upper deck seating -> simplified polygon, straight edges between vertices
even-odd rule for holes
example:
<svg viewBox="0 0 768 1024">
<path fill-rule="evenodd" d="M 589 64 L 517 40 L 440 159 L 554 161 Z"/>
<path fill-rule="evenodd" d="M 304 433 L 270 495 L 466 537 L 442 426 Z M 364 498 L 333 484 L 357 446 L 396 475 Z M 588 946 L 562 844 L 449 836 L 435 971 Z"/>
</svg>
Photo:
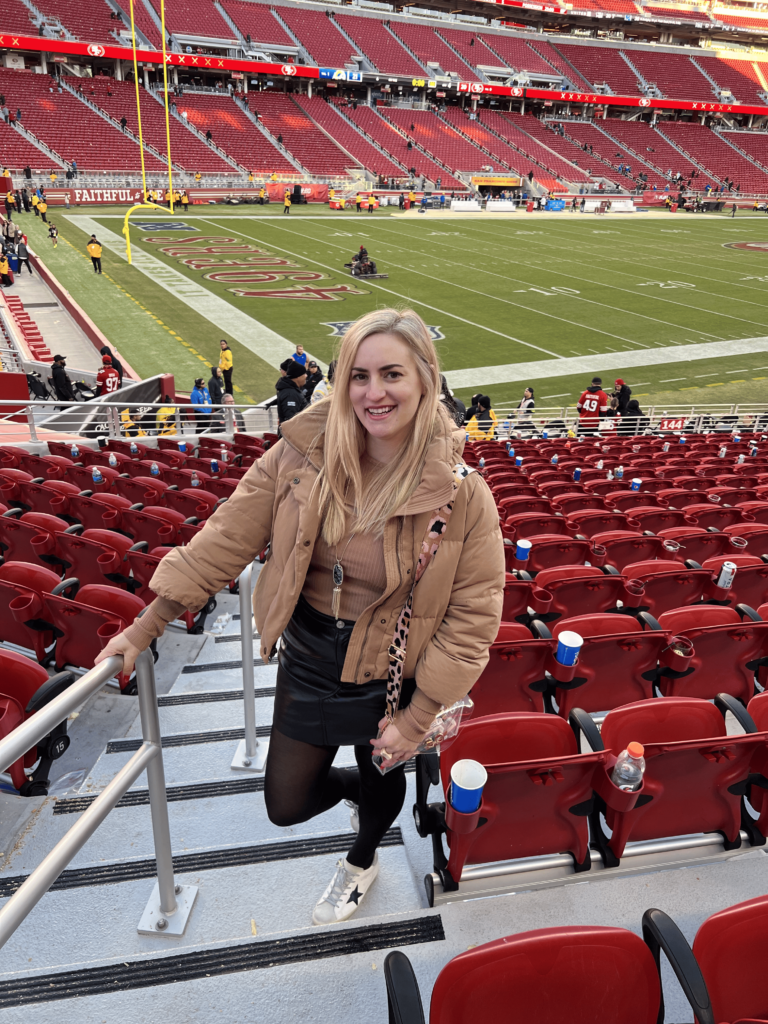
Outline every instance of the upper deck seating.
<svg viewBox="0 0 768 1024">
<path fill-rule="evenodd" d="M 209 39 L 216 39 L 237 41 L 232 30 L 212 3 L 208 4 L 197 3 L 192 0 L 165 0 L 164 9 L 166 31 L 172 35 L 177 34 L 187 36 L 192 35 Z M 160 0 L 149 0 L 159 17 L 161 15 Z"/>
<path fill-rule="evenodd" d="M 336 109 L 334 105 L 317 96 L 310 98 L 305 95 L 296 95 L 295 100 L 310 117 L 335 139 L 357 161 L 375 174 L 381 174 L 387 177 L 403 178 L 406 172 L 363 137 Z"/>
<path fill-rule="evenodd" d="M 641 91 L 637 77 L 622 56 L 620 51 L 612 47 L 600 47 L 558 43 L 557 48 L 569 62 L 577 68 L 582 75 L 596 87 L 604 84 L 608 86 L 614 95 L 635 96 Z"/>
<path fill-rule="evenodd" d="M 500 58 L 502 64 L 518 72 L 524 71 L 538 75 L 551 76 L 553 80 L 559 80 L 561 76 L 559 71 L 555 68 L 538 52 L 529 45 L 526 40 L 516 37 L 507 35 L 484 33 L 478 36 L 490 50 Z M 492 65 L 491 59 L 485 62 Z"/>
<path fill-rule="evenodd" d="M 756 72 L 754 63 L 747 60 L 724 59 L 701 56 L 697 54 L 695 60 L 705 71 L 721 88 L 730 89 L 735 102 L 742 104 L 748 104 L 765 105 L 765 98 L 761 95 L 765 90 Z"/>
<path fill-rule="evenodd" d="M 117 45 L 116 34 L 125 29 L 130 29 L 130 19 L 122 20 L 110 15 L 113 9 L 103 0 L 40 0 L 35 6 L 44 14 L 56 17 L 75 38 L 91 42 L 105 43 L 112 46 Z M 8 30 L 3 18 L 2 19 L 3 29 Z M 32 34 L 28 29 L 25 34 Z"/>
<path fill-rule="evenodd" d="M 476 69 L 479 65 L 494 66 L 499 66 L 499 58 L 485 44 L 483 37 L 474 33 L 461 29 L 442 28 L 442 26 L 436 29 L 440 37 L 448 43 L 463 59 L 470 66 Z"/>
<path fill-rule="evenodd" d="M 378 18 L 355 15 L 348 15 L 337 13 L 334 18 L 360 49 L 361 53 L 367 57 L 377 69 L 386 73 L 422 77 L 426 72 Z"/>
<path fill-rule="evenodd" d="M 563 74 L 566 79 L 571 82 L 576 89 L 583 89 L 592 90 L 592 84 L 562 57 L 555 46 L 547 41 L 536 40 L 529 40 L 529 45 L 544 59 Z"/>
<path fill-rule="evenodd" d="M 428 67 L 430 62 L 438 64 L 444 74 L 456 72 L 462 80 L 477 80 L 477 76 L 473 68 L 453 51 L 431 26 L 392 21 L 389 27 L 416 56 L 421 63 Z"/>
<path fill-rule="evenodd" d="M 250 37 L 252 44 L 261 44 L 267 49 L 272 45 L 289 47 L 293 50 L 296 44 L 266 3 L 256 3 L 251 0 L 222 0 L 222 6 L 244 37 Z"/>
<path fill-rule="evenodd" d="M 263 92 L 258 95 L 258 111 L 262 121 L 274 137 L 281 135 L 286 148 L 308 171 L 318 174 L 345 174 L 347 167 L 355 165 L 350 157 L 334 144 L 287 94 L 274 92 Z"/>
<path fill-rule="evenodd" d="M 191 123 L 203 133 L 210 129 L 217 144 L 240 164 L 257 173 L 269 174 L 273 172 L 295 174 L 296 168 L 272 142 L 255 126 L 232 98 L 226 94 L 218 95 L 185 92 L 179 103 L 179 110 L 186 112 Z M 251 109 L 258 108 L 260 93 L 251 97 Z"/>
<path fill-rule="evenodd" d="M 279 9 L 279 14 L 302 45 L 321 67 L 344 68 L 356 51 L 356 47 L 345 38 L 330 15 L 330 11 L 323 12 L 306 8 L 301 10 L 282 5 Z"/>
<path fill-rule="evenodd" d="M 646 82 L 654 84 L 661 90 L 663 96 L 677 99 L 700 100 L 712 101 L 716 97 L 712 85 L 688 56 L 683 54 L 655 53 L 647 51 L 632 50 L 627 52 L 627 56 Z"/>
<path fill-rule="evenodd" d="M 18 33 L 25 36 L 32 36 L 38 34 L 32 19 L 32 13 L 29 8 L 25 6 L 22 0 L 0 0 L 0 22 L 5 32 Z M 40 6 L 38 9 L 43 10 Z"/>
</svg>

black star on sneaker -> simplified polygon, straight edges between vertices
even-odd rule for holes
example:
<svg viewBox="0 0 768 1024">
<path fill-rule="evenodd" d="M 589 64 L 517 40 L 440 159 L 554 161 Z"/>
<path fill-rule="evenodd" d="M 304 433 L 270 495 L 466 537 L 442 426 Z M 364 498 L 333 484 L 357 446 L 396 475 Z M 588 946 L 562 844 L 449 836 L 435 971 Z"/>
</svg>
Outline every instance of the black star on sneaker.
<svg viewBox="0 0 768 1024">
<path fill-rule="evenodd" d="M 363 894 L 359 891 L 359 887 L 357 885 L 348 898 L 347 902 L 349 903 L 353 902 L 357 905 L 359 905 L 359 901 Z"/>
</svg>

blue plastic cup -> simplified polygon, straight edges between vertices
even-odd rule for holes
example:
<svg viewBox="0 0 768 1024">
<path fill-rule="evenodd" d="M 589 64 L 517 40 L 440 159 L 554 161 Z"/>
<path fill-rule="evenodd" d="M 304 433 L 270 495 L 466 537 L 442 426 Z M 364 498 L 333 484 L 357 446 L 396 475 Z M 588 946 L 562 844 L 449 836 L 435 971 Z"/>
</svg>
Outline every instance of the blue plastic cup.
<svg viewBox="0 0 768 1024">
<path fill-rule="evenodd" d="M 641 486 L 642 482 L 641 478 L 633 478 L 631 482 L 630 489 L 633 491 L 639 491 Z"/>
<path fill-rule="evenodd" d="M 583 638 L 577 633 L 570 631 L 564 631 L 558 635 L 558 644 L 555 656 L 557 662 L 566 667 L 571 667 L 576 663 L 580 650 L 583 644 Z"/>
<path fill-rule="evenodd" d="M 523 457 L 519 455 L 515 456 L 515 464 L 517 467 L 521 467 L 523 462 Z"/>
<path fill-rule="evenodd" d="M 580 480 L 582 470 L 580 469 L 582 468 L 574 468 L 573 473 L 573 480 L 577 482 Z"/>
<path fill-rule="evenodd" d="M 508 455 L 510 458 L 514 458 L 515 454 L 515 450 L 513 446 L 511 444 L 507 444 L 507 451 Z"/>
<path fill-rule="evenodd" d="M 686 443 L 686 439 L 684 436 L 680 436 L 679 439 L 679 444 L 681 444 L 681 445 Z"/>
<path fill-rule="evenodd" d="M 532 545 L 532 541 L 522 539 L 517 541 L 516 550 L 516 559 L 522 561 L 528 560 Z"/>
<path fill-rule="evenodd" d="M 483 788 L 487 781 L 487 773 L 485 769 L 479 762 L 469 759 L 465 759 L 455 762 L 451 769 L 450 803 L 455 810 L 461 813 L 472 813 L 478 810 L 482 800 Z"/>
</svg>

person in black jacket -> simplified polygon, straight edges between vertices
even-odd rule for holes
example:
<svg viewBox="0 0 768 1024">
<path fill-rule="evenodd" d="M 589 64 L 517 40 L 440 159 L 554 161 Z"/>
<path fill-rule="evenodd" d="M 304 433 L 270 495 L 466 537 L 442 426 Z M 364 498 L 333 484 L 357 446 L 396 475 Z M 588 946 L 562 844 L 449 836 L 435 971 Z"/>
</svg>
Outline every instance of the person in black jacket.
<svg viewBox="0 0 768 1024">
<path fill-rule="evenodd" d="M 66 363 L 66 357 L 58 354 L 53 357 L 52 372 L 52 376 L 53 386 L 58 400 L 64 402 L 74 402 L 76 398 L 69 378 L 65 371 Z"/>
<path fill-rule="evenodd" d="M 476 416 L 479 411 L 479 400 L 483 397 L 481 393 L 475 393 L 471 398 L 471 405 L 466 411 L 466 415 L 465 422 L 467 422 L 474 416 Z"/>
<path fill-rule="evenodd" d="M 222 404 L 222 397 L 224 393 L 223 380 L 222 374 L 218 365 L 211 366 L 211 376 L 208 382 L 208 388 L 213 406 L 218 406 Z"/>
<path fill-rule="evenodd" d="M 637 400 L 633 399 L 629 401 L 626 411 L 619 422 L 617 428 L 616 433 L 620 435 L 629 436 L 636 436 L 643 433 L 650 423 L 650 418 L 644 415 Z"/>
<path fill-rule="evenodd" d="M 306 368 L 300 364 L 292 360 L 286 371 L 285 375 L 276 383 L 278 420 L 279 426 L 291 419 L 305 408 L 308 403 L 303 391 L 307 376 Z"/>
<path fill-rule="evenodd" d="M 105 345 L 100 349 L 100 353 L 102 356 L 109 355 L 112 361 L 111 365 L 118 373 L 120 378 L 120 382 L 119 386 L 122 387 L 123 382 L 124 370 L 123 366 L 116 355 L 113 352 L 110 347 Z"/>
<path fill-rule="evenodd" d="M 624 383 L 623 379 L 620 378 L 615 381 L 615 390 L 611 397 L 615 397 L 618 401 L 618 411 L 619 415 L 625 415 L 631 396 L 632 392 L 630 387 Z"/>
<path fill-rule="evenodd" d="M 314 360 L 310 360 L 307 364 L 307 380 L 304 389 L 304 393 L 308 403 L 310 400 L 315 388 L 323 379 L 323 374 Z"/>
</svg>

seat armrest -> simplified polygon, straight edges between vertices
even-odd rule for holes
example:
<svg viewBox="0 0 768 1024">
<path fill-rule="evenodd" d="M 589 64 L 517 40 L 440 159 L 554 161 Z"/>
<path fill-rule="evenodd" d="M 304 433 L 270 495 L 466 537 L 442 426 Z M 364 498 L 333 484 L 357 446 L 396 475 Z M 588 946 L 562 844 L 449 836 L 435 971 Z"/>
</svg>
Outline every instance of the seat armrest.
<svg viewBox="0 0 768 1024">
<path fill-rule="evenodd" d="M 534 635 L 536 637 L 540 639 L 551 640 L 552 636 L 550 629 L 540 620 L 535 618 L 529 623 L 529 628 Z"/>
<path fill-rule="evenodd" d="M 70 671 L 65 671 L 57 674 L 48 679 L 35 693 L 30 700 L 25 710 L 28 715 L 37 711 L 56 697 L 66 689 L 75 680 L 75 674 Z"/>
<path fill-rule="evenodd" d="M 386 957 L 384 964 L 384 972 L 387 994 L 389 1017 L 389 1024 L 425 1024 L 424 1012 L 418 983 L 409 958 L 399 950 L 395 950 Z"/>
<path fill-rule="evenodd" d="M 745 733 L 750 734 L 758 732 L 757 726 L 742 703 L 736 698 L 731 695 L 724 693 L 718 693 L 714 699 L 715 705 L 725 718 L 726 711 L 730 711 L 737 721 L 739 725 L 743 728 Z"/>
<path fill-rule="evenodd" d="M 698 964 L 686 939 L 676 924 L 667 914 L 657 909 L 648 909 L 642 917 L 643 937 L 652 954 L 660 973 L 660 952 L 663 950 L 679 982 L 699 1024 L 716 1024 L 713 1010 L 705 982 Z M 663 994 L 658 1021 L 662 1024 L 664 1017 Z"/>
<path fill-rule="evenodd" d="M 689 569 L 700 569 L 703 567 L 700 563 L 693 559 L 686 559 L 684 562 L 685 567 Z"/>
<path fill-rule="evenodd" d="M 71 577 L 63 580 L 55 586 L 51 592 L 51 596 L 64 596 L 65 598 L 73 600 L 78 592 L 80 585 L 79 579 L 75 577 Z M 66 592 L 71 590 L 71 593 Z"/>
<path fill-rule="evenodd" d="M 579 752 L 582 753 L 581 740 L 583 734 L 593 752 L 601 751 L 605 749 L 598 727 L 588 713 L 579 708 L 575 708 L 570 713 L 568 721 L 575 735 Z"/>
<path fill-rule="evenodd" d="M 6 512 L 2 513 L 2 516 L 8 518 L 13 518 L 21 516 L 23 514 L 23 510 L 17 507 L 15 507 L 7 510 Z"/>
<path fill-rule="evenodd" d="M 129 506 L 129 511 L 141 511 L 144 507 L 144 503 L 139 502 Z"/>
<path fill-rule="evenodd" d="M 642 623 L 645 628 L 656 631 L 662 631 L 662 627 L 656 618 L 645 611 L 641 611 L 637 616 L 638 621 Z"/>
<path fill-rule="evenodd" d="M 622 575 L 619 571 L 615 566 L 606 564 L 607 565 L 602 566 L 602 572 L 606 575 Z"/>
<path fill-rule="evenodd" d="M 148 551 L 148 542 L 144 541 L 139 541 L 133 545 L 129 548 L 129 552 L 137 551 L 140 552 Z"/>
<path fill-rule="evenodd" d="M 752 621 L 757 622 L 762 622 L 763 620 L 756 610 L 745 604 L 741 603 L 736 605 L 736 610 L 742 619 L 747 618 Z"/>
<path fill-rule="evenodd" d="M 83 532 L 85 528 L 82 524 L 79 523 L 69 526 L 66 530 L 62 531 L 66 534 L 77 535 Z"/>
</svg>

